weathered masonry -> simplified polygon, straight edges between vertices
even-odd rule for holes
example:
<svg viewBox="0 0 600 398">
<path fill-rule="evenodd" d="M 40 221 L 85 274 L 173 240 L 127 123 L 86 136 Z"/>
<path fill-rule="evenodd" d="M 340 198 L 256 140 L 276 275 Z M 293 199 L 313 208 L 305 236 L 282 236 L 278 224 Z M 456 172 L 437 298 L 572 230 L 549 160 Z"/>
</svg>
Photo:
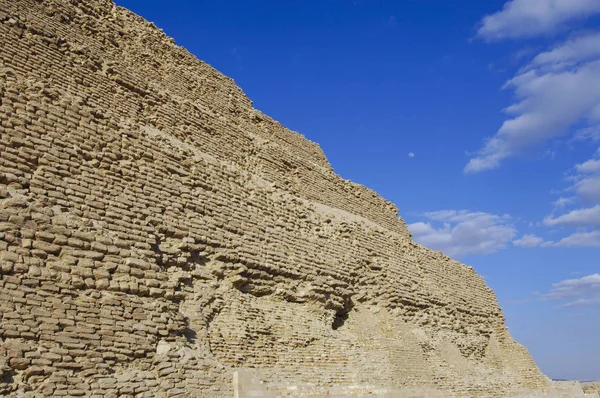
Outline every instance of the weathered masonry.
<svg viewBox="0 0 600 398">
<path fill-rule="evenodd" d="M 489 397 L 549 389 L 550 384 L 526 351 L 509 336 L 495 296 L 473 269 L 414 243 L 395 206 L 368 189 L 336 176 L 318 145 L 260 113 L 234 82 L 177 45 L 152 24 L 107 0 L 0 0 L 0 394 L 9 397 L 71 396 L 104 397 L 232 397 L 232 371 L 249 367 L 273 395 L 302 395 L 351 394 L 423 388 L 450 396 Z"/>
</svg>

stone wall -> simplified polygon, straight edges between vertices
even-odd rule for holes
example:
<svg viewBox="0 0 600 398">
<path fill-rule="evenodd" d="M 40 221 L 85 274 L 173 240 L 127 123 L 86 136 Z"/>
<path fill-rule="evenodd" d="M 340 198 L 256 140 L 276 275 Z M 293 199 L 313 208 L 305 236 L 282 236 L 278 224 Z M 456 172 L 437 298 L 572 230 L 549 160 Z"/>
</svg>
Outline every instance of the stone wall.
<svg viewBox="0 0 600 398">
<path fill-rule="evenodd" d="M 600 382 L 588 382 L 584 383 L 581 383 L 583 388 L 583 391 L 590 395 L 591 396 L 596 397 L 596 396 L 600 397 Z"/>
<path fill-rule="evenodd" d="M 231 381 L 234 368 L 252 368 L 273 394 L 302 395 L 302 387 L 324 393 L 335 386 L 368 385 L 376 388 L 430 388 L 461 396 L 502 396 L 516 389 L 544 390 L 550 386 L 525 349 L 510 338 L 494 294 L 473 269 L 414 243 L 395 206 L 368 189 L 336 176 L 319 147 L 252 108 L 252 103 L 232 81 L 176 45 L 155 26 L 107 0 L 0 0 L 0 395 L 26 397 L 51 396 L 232 397 Z"/>
</svg>

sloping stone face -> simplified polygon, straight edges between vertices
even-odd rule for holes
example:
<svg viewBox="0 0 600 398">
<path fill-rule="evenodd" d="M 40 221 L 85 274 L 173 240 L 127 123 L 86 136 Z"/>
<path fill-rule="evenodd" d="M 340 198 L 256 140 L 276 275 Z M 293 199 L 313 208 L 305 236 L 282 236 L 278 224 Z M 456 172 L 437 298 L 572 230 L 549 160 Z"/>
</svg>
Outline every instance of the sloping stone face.
<svg viewBox="0 0 600 398">
<path fill-rule="evenodd" d="M 494 294 L 471 268 L 414 243 L 395 206 L 368 189 L 336 176 L 318 145 L 253 109 L 251 102 L 233 82 L 177 45 L 150 23 L 107 0 L 0 0 L 0 395 L 25 397 L 62 396 L 231 397 L 233 369 L 253 368 L 268 389 L 281 395 L 322 394 L 343 385 L 346 392 L 382 388 L 428 388 L 459 396 L 503 396 L 522 389 L 543 390 L 549 385 L 526 351 L 509 336 Z"/>
</svg>

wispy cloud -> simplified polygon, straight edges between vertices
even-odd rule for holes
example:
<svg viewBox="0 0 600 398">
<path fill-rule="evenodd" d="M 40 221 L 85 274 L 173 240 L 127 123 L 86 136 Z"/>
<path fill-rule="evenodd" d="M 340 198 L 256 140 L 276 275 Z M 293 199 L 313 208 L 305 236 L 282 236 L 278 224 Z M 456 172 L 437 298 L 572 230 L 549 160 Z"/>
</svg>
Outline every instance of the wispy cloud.
<svg viewBox="0 0 600 398">
<path fill-rule="evenodd" d="M 515 246 L 527 247 L 529 248 L 533 247 L 537 247 L 543 244 L 544 243 L 544 239 L 533 234 L 528 234 L 526 235 L 525 235 L 521 238 L 512 242 Z"/>
<path fill-rule="evenodd" d="M 600 123 L 600 49 L 600 34 L 589 35 L 565 42 L 549 51 L 538 54 L 531 63 L 520 70 L 517 75 L 507 82 L 503 88 L 514 90 L 516 101 L 504 111 L 510 116 L 502 125 L 495 135 L 487 140 L 482 149 L 470 160 L 465 168 L 465 173 L 474 173 L 499 167 L 504 159 L 518 155 L 533 147 L 545 143 L 548 139 L 568 133 L 571 126 L 579 122 L 585 122 L 591 127 Z"/>
<path fill-rule="evenodd" d="M 493 253 L 505 247 L 516 236 L 516 228 L 512 225 L 510 216 L 501 216 L 480 212 L 473 212 L 466 210 L 444 210 L 422 214 L 427 221 L 414 223 L 408 226 L 414 240 L 430 248 L 441 251 L 450 256 L 459 258 L 471 254 L 488 254 Z"/>
<path fill-rule="evenodd" d="M 562 247 L 600 247 L 600 147 L 591 159 L 575 165 L 567 179 L 571 185 L 566 191 L 573 192 L 574 196 L 567 198 L 561 198 L 554 202 L 554 212 L 544 218 L 544 225 L 552 227 L 572 228 L 577 229 L 570 235 L 551 245 Z"/>
<path fill-rule="evenodd" d="M 600 306 L 600 274 L 597 273 L 577 279 L 568 279 L 554 284 L 550 292 L 541 296 L 546 300 L 559 301 L 563 302 L 562 307 L 595 306 Z"/>
<path fill-rule="evenodd" d="M 549 67 L 553 69 L 560 69 L 565 67 L 572 66 L 580 62 L 600 57 L 600 48 L 597 43 L 600 43 L 600 33 L 595 33 L 584 36 L 581 36 L 570 40 L 559 46 L 549 51 L 538 54 L 531 63 L 531 66 L 538 66 Z"/>
<path fill-rule="evenodd" d="M 576 168 L 579 172 L 584 173 L 596 173 L 600 172 L 600 159 L 591 159 L 581 164 L 576 165 Z"/>
<path fill-rule="evenodd" d="M 590 232 L 577 232 L 573 234 L 562 239 L 553 245 L 560 247 L 600 247 L 600 230 L 595 230 Z"/>
<path fill-rule="evenodd" d="M 513 0 L 506 3 L 501 11 L 484 17 L 478 30 L 478 36 L 488 41 L 538 36 L 544 34 L 551 34 L 561 29 L 571 21 L 579 20 L 600 12 L 600 2 L 596 0 Z"/>
<path fill-rule="evenodd" d="M 549 216 L 544 219 L 544 224 L 548 226 L 567 225 L 569 226 L 582 227 L 590 226 L 595 227 L 600 227 L 600 204 L 590 208 L 584 208 L 573 210 L 557 217 Z"/>
<path fill-rule="evenodd" d="M 596 141 L 600 141 L 600 125 L 594 125 L 596 126 L 587 127 L 577 130 L 574 135 L 573 140 L 576 141 L 582 141 L 587 140 Z"/>
<path fill-rule="evenodd" d="M 569 197 L 568 198 L 564 197 L 561 197 L 552 203 L 555 208 L 563 208 L 568 205 L 574 202 L 575 198 Z"/>
</svg>

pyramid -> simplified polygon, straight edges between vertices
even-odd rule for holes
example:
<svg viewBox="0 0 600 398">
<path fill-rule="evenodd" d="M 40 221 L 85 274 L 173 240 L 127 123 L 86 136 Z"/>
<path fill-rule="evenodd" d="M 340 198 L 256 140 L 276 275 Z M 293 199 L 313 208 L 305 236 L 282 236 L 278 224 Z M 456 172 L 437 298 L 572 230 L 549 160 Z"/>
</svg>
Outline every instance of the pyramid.
<svg viewBox="0 0 600 398">
<path fill-rule="evenodd" d="M 232 80 L 177 45 L 153 24 L 107 0 L 0 0 L 0 393 L 7 397 L 79 396 L 100 397 L 358 396 L 489 397 L 544 393 L 557 388 L 540 371 L 525 348 L 512 340 L 493 291 L 472 268 L 414 242 L 395 205 L 365 187 L 336 176 L 320 147 L 253 108 L 251 101 Z M 569 398 L 581 389 L 575 385 L 561 388 Z"/>
</svg>

